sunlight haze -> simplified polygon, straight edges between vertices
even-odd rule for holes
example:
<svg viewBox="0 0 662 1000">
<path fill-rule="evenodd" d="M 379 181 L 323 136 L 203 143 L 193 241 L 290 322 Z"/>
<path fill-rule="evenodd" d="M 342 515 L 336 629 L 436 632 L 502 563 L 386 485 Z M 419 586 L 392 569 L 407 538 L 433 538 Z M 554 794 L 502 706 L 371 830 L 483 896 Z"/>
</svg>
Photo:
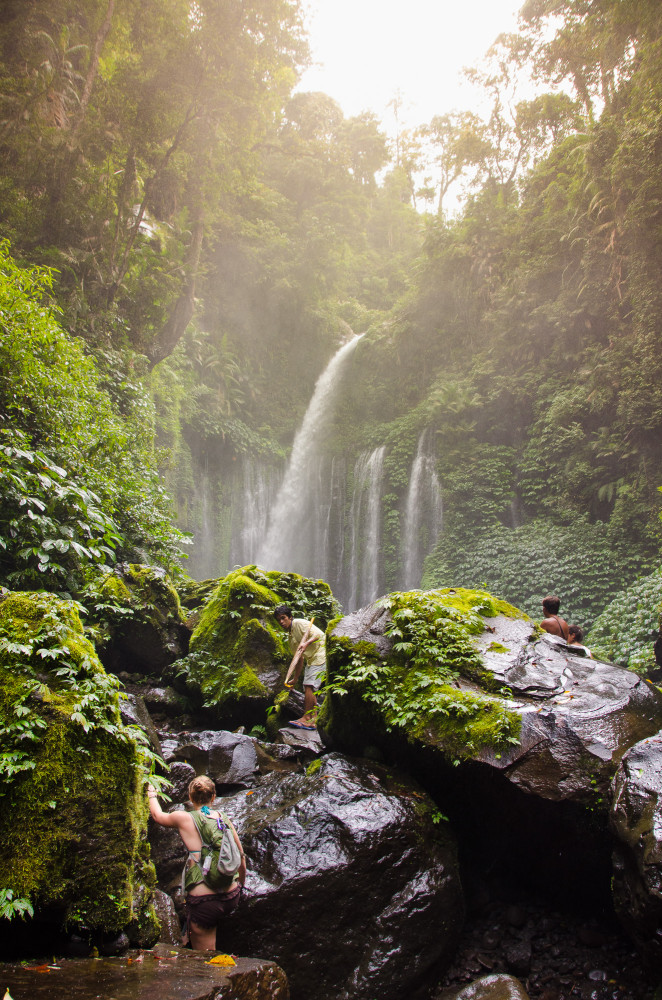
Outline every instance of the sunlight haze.
<svg viewBox="0 0 662 1000">
<path fill-rule="evenodd" d="M 424 0 L 314 0 L 308 6 L 307 20 L 313 64 L 304 74 L 298 89 L 325 92 L 338 102 L 347 117 L 368 110 L 375 112 L 390 132 L 393 126 L 393 114 L 388 105 L 398 91 L 402 99 L 401 122 L 407 126 L 414 126 L 453 109 L 472 107 L 478 99 L 475 91 L 461 76 L 462 67 L 476 65 L 499 34 L 517 30 L 517 16 L 522 0 L 466 0 L 462 3 Z"/>
</svg>

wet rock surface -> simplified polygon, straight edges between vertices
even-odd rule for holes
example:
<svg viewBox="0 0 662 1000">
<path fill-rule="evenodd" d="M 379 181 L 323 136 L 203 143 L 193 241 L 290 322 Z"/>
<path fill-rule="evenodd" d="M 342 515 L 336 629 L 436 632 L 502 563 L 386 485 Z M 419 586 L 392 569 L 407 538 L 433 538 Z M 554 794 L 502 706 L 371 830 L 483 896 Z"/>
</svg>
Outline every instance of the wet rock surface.
<svg viewBox="0 0 662 1000">
<path fill-rule="evenodd" d="M 213 954 L 159 946 L 151 951 L 133 952 L 118 958 L 63 959 L 50 964 L 0 965 L 0 989 L 8 990 L 13 1000 L 289 1000 L 289 990 L 285 973 L 272 962 L 248 958 L 237 958 L 235 966 L 229 968 L 207 964 Z"/>
<path fill-rule="evenodd" d="M 124 692 L 124 696 L 120 697 L 120 712 L 122 719 L 125 723 L 138 726 L 146 733 L 152 750 L 160 756 L 162 751 L 157 731 L 143 698 L 139 695 L 131 692 Z"/>
<path fill-rule="evenodd" d="M 662 923 L 662 734 L 658 734 L 637 744 L 626 753 L 614 779 L 611 823 L 618 840 L 615 850 L 613 890 L 616 908 L 621 919 L 649 962 L 660 968 L 662 964 L 662 936 L 659 928 Z"/>
<path fill-rule="evenodd" d="M 653 1000 L 658 979 L 644 970 L 640 957 L 613 918 L 606 916 L 601 920 L 591 917 L 554 911 L 543 905 L 526 900 L 516 903 L 475 900 L 480 909 L 470 912 L 454 961 L 434 992 L 432 1000 L 506 1000 L 511 998 L 537 1000 Z M 479 992 L 477 982 L 486 977 L 516 977 L 523 993 Z M 513 958 L 525 951 L 531 956 L 527 972 L 515 970 Z"/>
<path fill-rule="evenodd" d="M 408 779 L 399 779 L 385 768 L 332 755 L 314 762 L 308 773 L 273 772 L 259 777 L 251 789 L 225 797 L 221 803 L 239 830 L 249 863 L 246 890 L 238 911 L 219 929 L 218 946 L 236 953 L 269 955 L 287 972 L 295 997 L 334 1000 L 341 998 L 398 997 L 422 982 L 431 969 L 449 962 L 464 916 L 454 843 L 443 824 L 431 824 L 432 802 Z M 179 878 L 184 855 L 169 829 L 155 828 L 151 850 L 163 889 Z"/>
<path fill-rule="evenodd" d="M 225 731 L 209 731 L 194 733 L 184 733 L 162 740 L 163 758 L 167 764 L 184 763 L 192 767 L 196 774 L 205 774 L 211 778 L 219 788 L 225 785 L 240 785 L 247 787 L 251 785 L 255 776 L 258 772 L 258 762 L 255 740 L 247 735 Z"/>
</svg>

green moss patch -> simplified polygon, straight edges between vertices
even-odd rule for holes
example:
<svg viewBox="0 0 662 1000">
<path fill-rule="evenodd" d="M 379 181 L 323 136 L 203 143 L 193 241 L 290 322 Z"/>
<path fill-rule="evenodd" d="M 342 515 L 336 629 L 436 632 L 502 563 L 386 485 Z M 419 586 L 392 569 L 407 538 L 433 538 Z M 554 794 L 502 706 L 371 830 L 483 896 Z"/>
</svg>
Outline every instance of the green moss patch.
<svg viewBox="0 0 662 1000">
<path fill-rule="evenodd" d="M 497 749 L 519 741 L 521 722 L 519 715 L 507 709 L 504 698 L 494 694 L 459 689 L 460 678 L 479 683 L 488 679 L 475 637 L 484 633 L 485 619 L 504 614 L 510 617 L 526 617 L 514 607 L 484 592 L 459 589 L 446 589 L 432 592 L 415 591 L 390 594 L 383 602 L 392 615 L 386 632 L 392 640 L 391 652 L 383 660 L 374 645 L 331 634 L 328 640 L 330 672 L 330 696 L 322 714 L 322 724 L 333 730 L 335 720 L 348 708 L 357 726 L 376 718 L 385 730 L 402 730 L 411 739 L 433 744 L 454 758 L 467 757 L 486 747 Z M 350 695 L 349 705 L 338 700 Z"/>
<path fill-rule="evenodd" d="M 149 762 L 137 732 L 120 720 L 118 681 L 105 672 L 84 632 L 75 604 L 40 593 L 11 594 L 0 603 L 0 725 L 3 737 L 0 758 L 0 834 L 4 847 L 0 861 L 0 888 L 37 909 L 49 907 L 60 913 L 62 922 L 113 931 L 144 920 L 155 872 L 142 851 L 147 818 L 143 784 Z"/>
</svg>

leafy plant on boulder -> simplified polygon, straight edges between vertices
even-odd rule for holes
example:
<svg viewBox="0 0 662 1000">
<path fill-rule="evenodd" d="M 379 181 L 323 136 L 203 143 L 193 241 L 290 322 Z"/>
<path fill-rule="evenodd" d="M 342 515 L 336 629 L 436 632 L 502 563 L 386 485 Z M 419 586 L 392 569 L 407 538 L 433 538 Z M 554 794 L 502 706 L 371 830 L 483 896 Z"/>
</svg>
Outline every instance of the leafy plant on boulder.
<svg viewBox="0 0 662 1000">
<path fill-rule="evenodd" d="M 162 568 L 136 564 L 120 563 L 113 571 L 94 579 L 79 596 L 88 611 L 92 634 L 104 666 L 116 673 L 123 670 L 160 675 L 167 666 L 187 653 L 190 634 L 185 622 L 178 594 L 170 578 Z"/>
<path fill-rule="evenodd" d="M 388 731 L 399 730 L 413 739 L 432 732 L 434 742 L 452 757 L 469 756 L 486 746 L 497 748 L 519 743 L 520 721 L 516 713 L 509 711 L 503 698 L 479 690 L 459 690 L 455 683 L 458 678 L 490 683 L 474 638 L 485 631 L 485 618 L 494 616 L 525 617 L 516 608 L 484 592 L 459 588 L 428 592 L 416 591 L 389 594 L 378 603 L 390 617 L 384 631 L 390 640 L 387 653 L 366 641 L 357 643 L 332 629 L 328 638 L 331 697 L 326 701 L 321 714 L 321 725 L 342 738 L 348 727 L 360 725 L 356 718 L 346 719 L 340 699 L 351 692 L 360 697 L 369 715 Z"/>
</svg>

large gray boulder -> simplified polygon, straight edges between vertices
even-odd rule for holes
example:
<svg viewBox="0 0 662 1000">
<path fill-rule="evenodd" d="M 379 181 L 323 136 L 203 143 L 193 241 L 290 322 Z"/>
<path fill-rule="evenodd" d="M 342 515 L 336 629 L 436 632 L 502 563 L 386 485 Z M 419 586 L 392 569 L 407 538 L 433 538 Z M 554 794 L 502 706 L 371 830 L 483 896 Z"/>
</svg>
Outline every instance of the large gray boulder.
<svg viewBox="0 0 662 1000">
<path fill-rule="evenodd" d="M 612 829 L 618 839 L 614 854 L 614 872 L 613 887 L 615 906 L 621 920 L 651 964 L 662 969 L 662 732 L 633 746 L 625 755 L 614 779 L 611 818 Z"/>
<path fill-rule="evenodd" d="M 315 996 L 317 1000 L 399 998 L 413 990 L 433 967 L 444 968 L 456 946 L 465 912 L 454 845 L 446 826 L 426 795 L 407 780 L 401 780 L 380 766 L 331 755 L 314 762 L 305 773 L 273 772 L 258 778 L 252 788 L 219 800 L 239 830 L 248 860 L 247 890 L 237 913 L 220 929 L 219 940 L 227 951 L 271 956 L 287 972 L 295 995 Z M 151 836 L 152 851 L 161 887 L 172 891 L 185 857 L 168 830 L 157 828 Z"/>
<path fill-rule="evenodd" d="M 662 728 L 662 695 L 653 685 L 619 666 L 582 656 L 561 639 L 540 632 L 529 619 L 512 609 L 510 614 L 490 614 L 490 606 L 499 604 L 487 595 L 458 591 L 439 591 L 427 596 L 447 603 L 449 595 L 469 595 L 465 601 L 476 606 L 465 618 L 470 624 L 455 666 L 458 673 L 449 686 L 450 713 L 435 715 L 434 661 L 430 665 L 427 679 L 419 667 L 408 667 L 388 631 L 392 624 L 392 613 L 378 602 L 340 620 L 328 637 L 330 678 L 348 691 L 342 697 L 331 695 L 321 723 L 331 746 L 360 754 L 367 743 L 385 747 L 398 738 L 398 715 L 374 697 L 375 687 L 367 670 L 366 681 L 348 685 L 345 680 L 357 655 L 376 667 L 388 685 L 391 676 L 399 678 L 393 692 L 396 701 L 417 670 L 430 693 L 429 706 L 416 691 L 423 708 L 417 719 L 404 728 L 411 744 L 449 759 L 458 758 L 480 762 L 523 791 L 545 800 L 574 802 L 607 812 L 609 784 L 626 749 Z M 483 699 L 485 710 L 512 720 L 509 739 L 493 742 L 480 725 L 481 712 L 475 712 L 449 734 L 449 716 L 453 710 L 453 688 L 460 710 L 467 699 Z M 447 621 L 454 642 L 463 623 L 460 613 Z"/>
</svg>

